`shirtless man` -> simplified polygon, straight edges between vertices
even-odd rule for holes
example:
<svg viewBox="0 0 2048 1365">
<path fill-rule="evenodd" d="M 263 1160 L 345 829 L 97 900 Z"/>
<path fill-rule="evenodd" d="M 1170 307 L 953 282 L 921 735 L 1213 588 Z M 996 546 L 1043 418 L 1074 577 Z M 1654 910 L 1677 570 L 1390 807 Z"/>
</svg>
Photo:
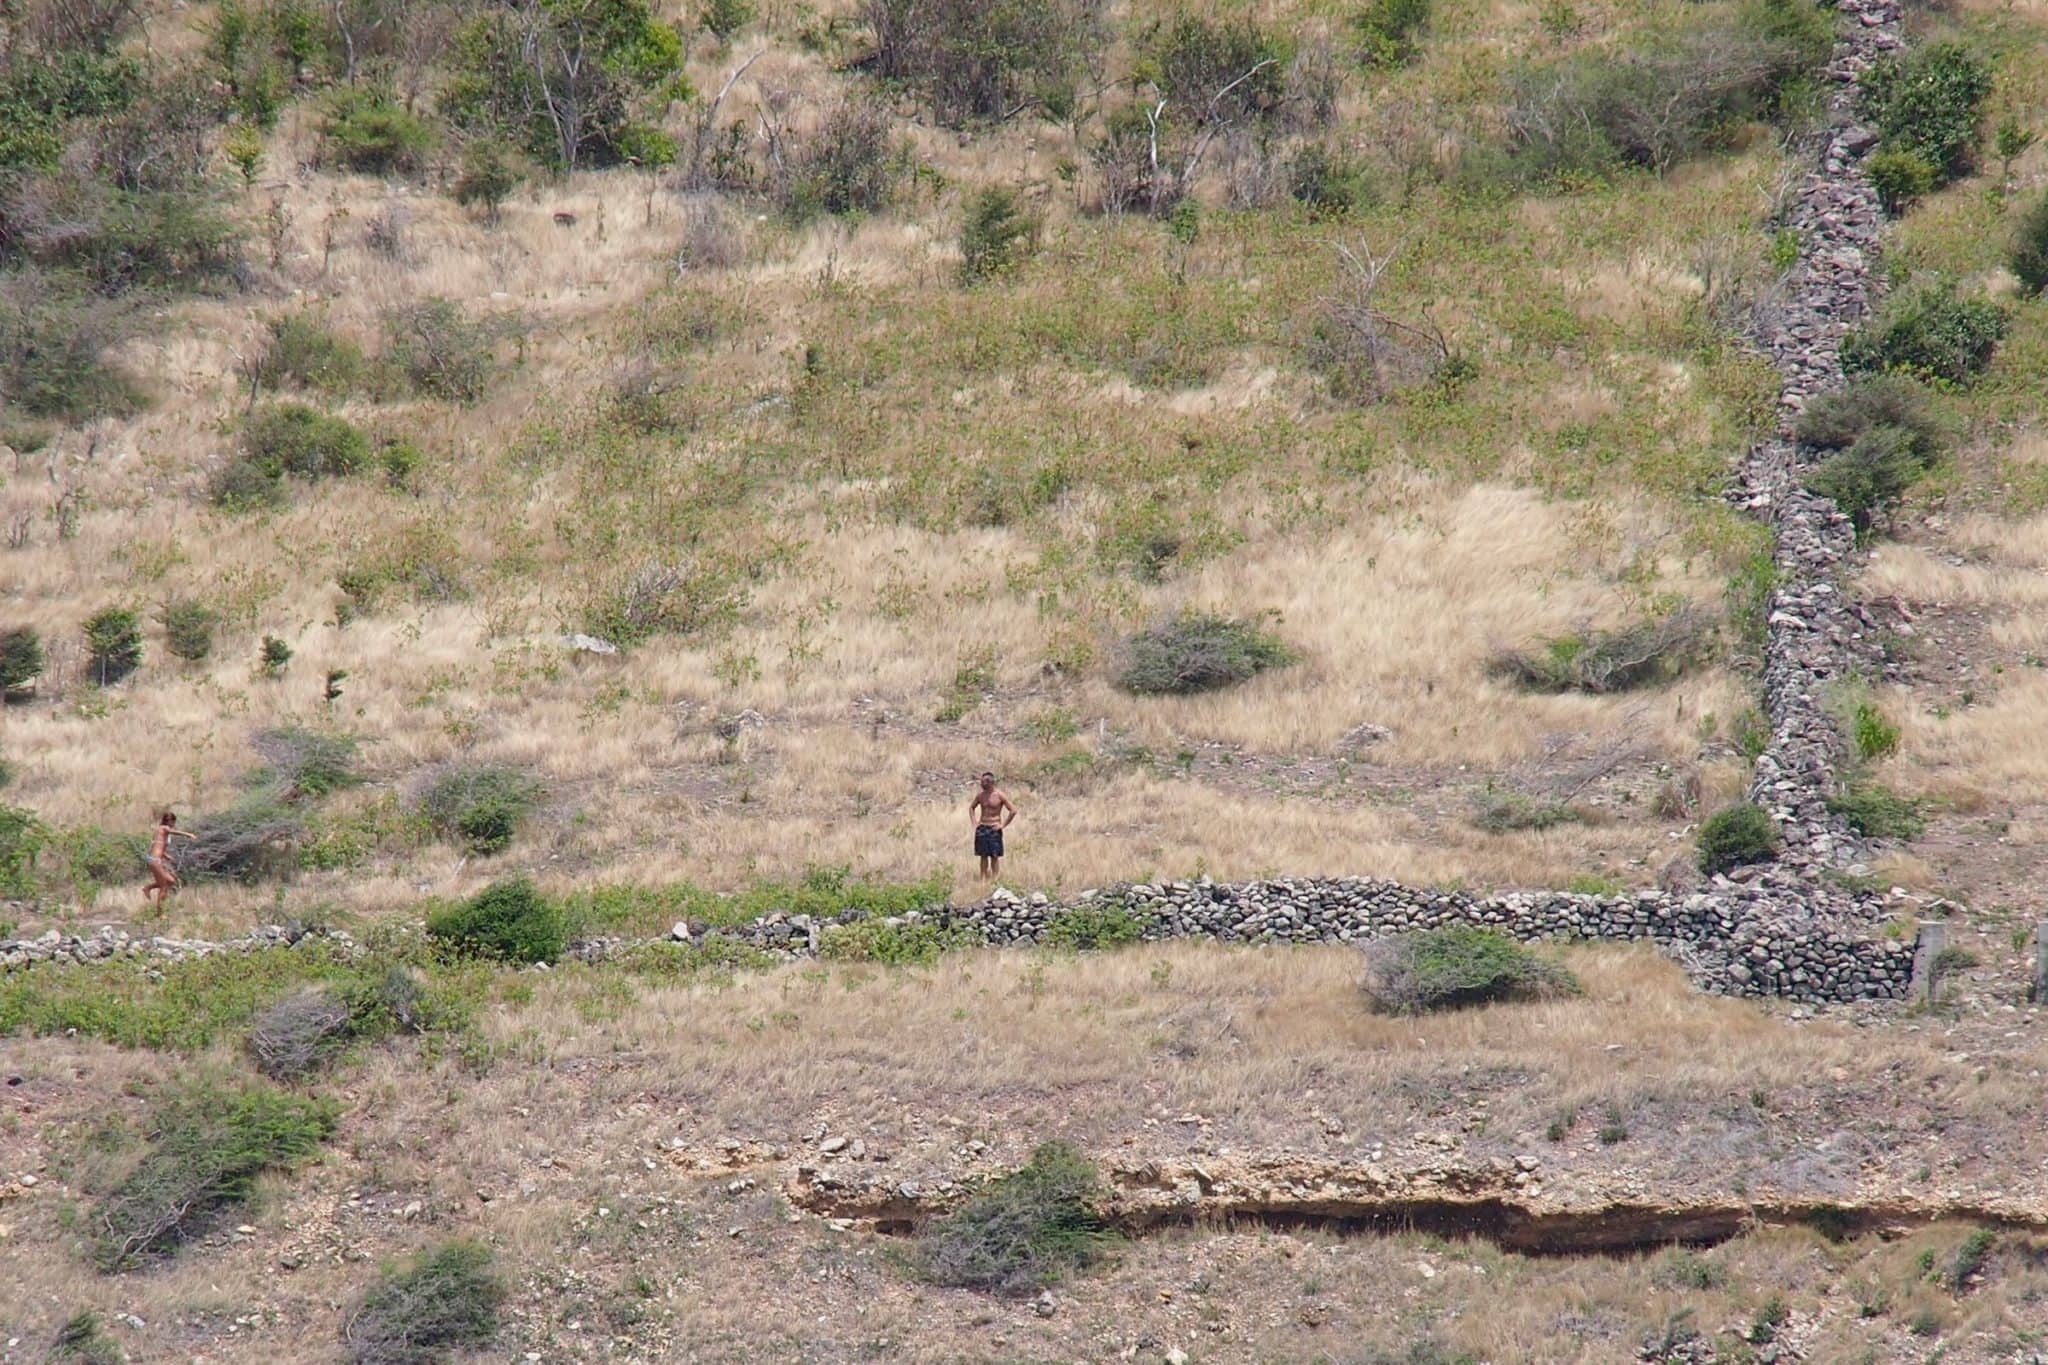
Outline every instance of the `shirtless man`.
<svg viewBox="0 0 2048 1365">
<path fill-rule="evenodd" d="M 166 810 L 159 816 L 146 864 L 153 880 L 143 891 L 146 903 L 155 892 L 157 903 L 160 907 L 169 891 L 176 888 L 179 884 L 174 866 L 169 857 L 169 840 L 174 837 L 192 839 L 196 836 L 176 828 L 176 818 L 173 812 Z"/>
<path fill-rule="evenodd" d="M 1016 816 L 1017 808 L 1007 795 L 996 786 L 996 780 L 993 772 L 980 773 L 978 791 L 971 797 L 969 811 L 975 825 L 974 848 L 980 864 L 980 875 L 985 880 L 994 881 L 999 874 L 1001 860 L 1004 855 L 1003 831 Z"/>
</svg>

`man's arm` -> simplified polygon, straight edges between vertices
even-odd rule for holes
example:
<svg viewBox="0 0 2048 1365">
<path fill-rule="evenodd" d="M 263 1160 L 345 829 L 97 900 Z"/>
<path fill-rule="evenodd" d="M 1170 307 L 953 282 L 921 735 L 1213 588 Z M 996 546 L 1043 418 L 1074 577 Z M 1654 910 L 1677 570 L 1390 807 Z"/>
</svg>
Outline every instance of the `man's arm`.
<svg viewBox="0 0 2048 1365">
<path fill-rule="evenodd" d="M 182 837 L 189 840 L 196 839 L 196 835 L 181 829 L 174 829 L 169 831 L 170 837 Z"/>
<path fill-rule="evenodd" d="M 1001 803 L 1004 809 L 1004 814 L 1001 827 L 1006 828 L 1016 817 L 1018 813 L 1017 808 L 1006 793 L 1000 793 Z"/>
</svg>

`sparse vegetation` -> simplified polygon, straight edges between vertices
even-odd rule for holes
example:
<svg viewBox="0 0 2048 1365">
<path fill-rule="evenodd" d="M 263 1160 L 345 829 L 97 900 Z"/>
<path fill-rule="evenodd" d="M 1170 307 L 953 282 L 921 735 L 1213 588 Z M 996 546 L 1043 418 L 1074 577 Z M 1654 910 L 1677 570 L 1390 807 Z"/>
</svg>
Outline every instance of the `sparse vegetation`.
<svg viewBox="0 0 2048 1365">
<path fill-rule="evenodd" d="M 250 366 L 251 377 L 264 389 L 289 385 L 335 393 L 346 392 L 363 380 L 367 364 L 360 348 L 331 330 L 319 317 L 306 313 L 287 313 L 270 320 L 269 341 Z"/>
<path fill-rule="evenodd" d="M 1042 941 L 1048 946 L 1070 951 L 1094 951 L 1125 946 L 1142 940 L 1148 920 L 1126 905 L 1109 902 L 1091 906 L 1076 906 L 1057 914 L 1046 925 Z"/>
<path fill-rule="evenodd" d="M 864 0 L 863 15 L 874 35 L 873 68 L 877 76 L 911 85 L 922 93 L 941 122 L 956 124 L 1007 117 L 1021 107 L 1040 106 L 1059 118 L 1072 114 L 1083 64 L 1098 36 L 1097 0 L 998 0 L 990 5 L 956 0 L 921 5 L 913 0 Z"/>
<path fill-rule="evenodd" d="M 435 779 L 420 796 L 420 812 L 435 833 L 483 855 L 501 852 L 508 847 L 544 793 L 542 784 L 523 772 L 505 765 L 456 766 Z"/>
<path fill-rule="evenodd" d="M 1125 659 L 1117 681 L 1125 690 L 1142 695 L 1187 694 L 1216 690 L 1249 680 L 1260 672 L 1294 663 L 1295 653 L 1258 622 L 1200 613 L 1186 613 L 1130 638 L 1125 644 Z"/>
<path fill-rule="evenodd" d="M 485 327 L 468 319 L 457 304 L 444 298 L 431 297 L 393 311 L 386 318 L 387 362 L 417 394 L 459 402 L 473 402 L 482 397 L 490 382 L 492 367 L 490 341 Z"/>
<path fill-rule="evenodd" d="M 46 1365 L 125 1365 L 129 1357 L 108 1333 L 98 1314 L 89 1310 L 74 1315 L 62 1325 L 42 1358 Z"/>
<path fill-rule="evenodd" d="M 1671 681 L 1702 660 L 1712 643 L 1712 624 L 1706 613 L 1688 604 L 1678 604 L 1664 612 L 1628 626 L 1607 630 L 1593 630 L 1551 638 L 1532 650 L 1500 650 L 1488 662 L 1491 674 L 1531 690 L 1545 692 L 1577 691 L 1596 694 L 1626 691 Z"/>
<path fill-rule="evenodd" d="M 496 1334 L 499 1308 L 506 1292 L 488 1247 L 471 1240 L 455 1240 L 438 1245 L 402 1268 L 387 1267 L 348 1318 L 344 1331 L 350 1365 L 436 1365 L 457 1353 L 487 1346 Z"/>
<path fill-rule="evenodd" d="M 201 1079 L 164 1093 L 152 1108 L 143 1155 L 99 1202 L 95 1212 L 96 1260 L 102 1271 L 122 1270 L 147 1253 L 164 1251 L 197 1232 L 216 1211 L 247 1199 L 259 1174 L 293 1166 L 316 1150 L 332 1131 L 336 1115 L 330 1104 L 261 1086 L 236 1087 Z"/>
<path fill-rule="evenodd" d="M 568 943 L 561 908 L 539 892 L 528 879 L 520 878 L 495 883 L 467 901 L 441 907 L 427 918 L 427 935 L 459 955 L 479 957 L 521 965 L 556 961 Z"/>
<path fill-rule="evenodd" d="M 1743 802 L 1724 807 L 1703 821 L 1697 835 L 1698 860 L 1703 873 L 1714 875 L 1775 858 L 1778 847 L 1778 832 L 1768 813 L 1752 803 Z"/>
<path fill-rule="evenodd" d="M 919 1239 L 918 1264 L 934 1283 L 1000 1294 L 1028 1293 L 1099 1264 L 1114 1244 L 1113 1234 L 1095 1208 L 1108 1191 L 1097 1169 L 1081 1152 L 1061 1142 L 1039 1145 L 1025 1167 L 990 1182 L 953 1213 L 930 1226 Z"/>
</svg>

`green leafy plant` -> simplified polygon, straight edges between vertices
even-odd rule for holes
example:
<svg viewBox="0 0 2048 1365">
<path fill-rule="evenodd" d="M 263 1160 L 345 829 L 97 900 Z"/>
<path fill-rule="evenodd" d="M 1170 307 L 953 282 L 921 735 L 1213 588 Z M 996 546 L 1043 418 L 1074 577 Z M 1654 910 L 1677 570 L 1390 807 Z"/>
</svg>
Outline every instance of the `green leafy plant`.
<svg viewBox="0 0 2048 1365">
<path fill-rule="evenodd" d="M 755 11 L 751 0 L 706 0 L 701 17 L 702 26 L 722 43 L 729 43 L 732 36 L 755 19 Z"/>
<path fill-rule="evenodd" d="M 280 315 L 269 322 L 269 341 L 250 366 L 251 377 L 262 387 L 277 388 L 288 384 L 331 392 L 345 392 L 360 383 L 365 373 L 365 360 L 360 347 L 331 331 L 318 316 L 303 312 Z"/>
<path fill-rule="evenodd" d="M 110 607 L 95 614 L 85 622 L 84 631 L 89 677 L 99 687 L 109 686 L 127 677 L 141 665 L 143 647 L 142 636 L 136 613 L 127 608 Z"/>
<path fill-rule="evenodd" d="M 932 1223 L 920 1236 L 915 1260 L 926 1277 L 939 1284 L 1002 1294 L 1028 1293 L 1100 1263 L 1116 1240 L 1096 1207 L 1109 1191 L 1094 1165 L 1078 1150 L 1062 1142 L 1039 1145 L 1025 1167 L 989 1182 L 953 1213 Z"/>
<path fill-rule="evenodd" d="M 1887 147 L 1866 158 L 1864 168 L 1886 212 L 1894 216 L 1901 215 L 1913 202 L 1935 190 L 1939 175 L 1938 168 L 1917 151 Z"/>
<path fill-rule="evenodd" d="M 1111 902 L 1073 906 L 1057 913 L 1046 924 L 1041 941 L 1048 946 L 1069 951 L 1097 951 L 1125 946 L 1142 940 L 1150 919 L 1126 905 Z"/>
<path fill-rule="evenodd" d="M 162 1251 L 193 1234 L 215 1211 L 247 1199 L 259 1174 L 293 1166 L 316 1150 L 334 1129 L 335 1109 L 330 1103 L 261 1086 L 229 1086 L 202 1079 L 166 1093 L 155 1105 L 147 1128 L 151 1138 L 140 1161 L 100 1200 L 96 1213 L 96 1259 L 102 1270 L 121 1270 L 146 1253 Z"/>
<path fill-rule="evenodd" d="M 385 359 L 416 393 L 463 403 L 479 400 L 488 387 L 493 369 L 489 334 L 485 327 L 466 318 L 458 304 L 445 298 L 430 297 L 394 310 L 385 320 L 388 344 Z"/>
<path fill-rule="evenodd" d="M 44 669 L 45 659 L 38 633 L 31 627 L 21 626 L 0 631 L 0 703 L 17 700 L 31 687 Z"/>
<path fill-rule="evenodd" d="M 1899 729 L 1872 701 L 1860 700 L 1854 703 L 1849 719 L 1849 736 L 1859 759 L 1867 763 L 1896 753 L 1901 737 Z"/>
<path fill-rule="evenodd" d="M 495 225 L 501 218 L 502 206 L 525 178 L 519 167 L 493 140 L 477 140 L 465 150 L 461 171 L 452 189 L 453 199 L 463 207 L 482 207 L 487 222 Z M 725 0 L 726 3 L 744 3 L 744 0 Z"/>
<path fill-rule="evenodd" d="M 427 918 L 428 938 L 446 945 L 453 953 L 524 965 L 557 960 L 567 944 L 565 923 L 559 907 L 543 895 L 524 877 L 493 884 L 469 900 L 441 907 Z"/>
<path fill-rule="evenodd" d="M 981 941 L 964 927 L 950 927 L 928 920 L 890 923 L 879 917 L 826 928 L 819 941 L 819 956 L 832 960 L 873 962 L 891 966 L 930 965 L 946 952 L 970 946 Z"/>
<path fill-rule="evenodd" d="M 1958 43 L 1944 42 L 1909 49 L 1880 61 L 1860 77 L 1859 109 L 1878 131 L 1884 148 L 1917 154 L 1936 170 L 1942 184 L 1969 170 L 1972 151 L 1981 128 L 1983 103 L 1993 84 L 1989 65 Z"/>
<path fill-rule="evenodd" d="M 32 811 L 0 804 L 0 899 L 29 899 L 37 889 L 35 870 L 38 856 L 49 843 L 48 833 Z"/>
<path fill-rule="evenodd" d="M 1411 1015 L 1501 1001 L 1541 999 L 1579 994 L 1580 987 L 1569 971 L 1499 932 L 1464 925 L 1375 939 L 1366 946 L 1365 992 L 1374 1009 L 1387 1013 Z"/>
<path fill-rule="evenodd" d="M 2048 191 L 2044 191 L 2019 215 L 2009 256 L 2010 267 L 2028 294 L 2038 295 L 2048 290 Z"/>
<path fill-rule="evenodd" d="M 962 278 L 970 283 L 1008 275 L 1036 249 L 1038 222 L 1026 209 L 1016 191 L 1003 187 L 989 187 L 977 193 L 971 202 L 961 228 Z"/>
<path fill-rule="evenodd" d="M 456 841 L 482 855 L 500 852 L 510 845 L 519 828 L 544 794 L 543 784 L 517 769 L 500 764 L 457 766 L 438 777 L 421 793 L 420 812 L 434 832 L 442 838 Z"/>
<path fill-rule="evenodd" d="M 447 1242 L 423 1253 L 403 1268 L 387 1267 L 347 1319 L 344 1331 L 350 1365 L 437 1365 L 459 1353 L 486 1347 L 496 1334 L 506 1287 L 493 1269 L 493 1253 L 479 1242 L 464 1239 Z"/>
<path fill-rule="evenodd" d="M 129 1357 L 114 1338 L 109 1335 L 97 1313 L 87 1310 L 74 1315 L 60 1327 L 48 1350 L 41 1358 L 45 1365 L 125 1365 Z"/>
<path fill-rule="evenodd" d="M 326 117 L 321 126 L 324 153 L 347 169 L 378 176 L 415 175 L 420 171 L 433 144 L 432 130 L 386 91 L 365 85 L 340 88 L 331 96 Z"/>
<path fill-rule="evenodd" d="M 1354 15 L 1352 23 L 1359 40 L 1360 57 L 1367 64 L 1385 68 L 1404 66 L 1416 56 L 1431 13 L 1432 0 L 1369 0 L 1364 9 Z"/>
<path fill-rule="evenodd" d="M 243 429 L 240 455 L 216 474 L 211 492 L 216 503 L 233 511 L 275 504 L 284 498 L 283 480 L 289 476 L 311 481 L 354 474 L 368 461 L 369 445 L 366 436 L 350 422 L 297 402 L 272 404 L 254 414 Z"/>
<path fill-rule="evenodd" d="M 1069 115 L 1087 56 L 1101 40 L 1100 7 L 1091 0 L 865 0 L 863 11 L 874 36 L 873 69 L 884 80 L 901 82 L 922 93 L 940 122 L 953 125 L 1008 116 L 1021 105 L 1037 104 Z"/>
<path fill-rule="evenodd" d="M 1778 846 L 1778 832 L 1768 813 L 1756 805 L 1744 802 L 1725 807 L 1703 821 L 1697 835 L 1698 859 L 1702 871 L 1712 875 L 1775 858 Z"/>
<path fill-rule="evenodd" d="M 1891 295 L 1868 321 L 1844 338 L 1841 348 L 1842 363 L 1849 374 L 1900 373 L 1930 381 L 1964 386 L 1987 367 L 2010 322 L 2008 310 L 1987 298 L 1959 295 L 1954 281 L 1930 275 Z"/>
<path fill-rule="evenodd" d="M 267 634 L 262 637 L 259 649 L 258 669 L 263 676 L 273 678 L 282 676 L 295 652 L 287 642 L 278 637 Z"/>
<path fill-rule="evenodd" d="M 191 662 L 203 660 L 211 653 L 214 637 L 220 618 L 218 611 L 193 597 L 172 598 L 160 608 L 159 619 L 165 631 L 166 647 L 174 657 Z"/>
<path fill-rule="evenodd" d="M 1859 784 L 1827 799 L 1828 810 L 1843 817 L 1853 830 L 1866 837 L 1908 839 L 1917 838 L 1925 829 L 1925 819 L 1920 802 L 1900 796 L 1884 787 L 1873 784 Z"/>
<path fill-rule="evenodd" d="M 1199 613 L 1184 613 L 1158 626 L 1132 636 L 1125 644 L 1125 659 L 1117 681 L 1125 690 L 1142 695 L 1189 694 L 1215 690 L 1246 681 L 1262 671 L 1291 664 L 1297 658 L 1293 651 L 1256 621 Z"/>
</svg>

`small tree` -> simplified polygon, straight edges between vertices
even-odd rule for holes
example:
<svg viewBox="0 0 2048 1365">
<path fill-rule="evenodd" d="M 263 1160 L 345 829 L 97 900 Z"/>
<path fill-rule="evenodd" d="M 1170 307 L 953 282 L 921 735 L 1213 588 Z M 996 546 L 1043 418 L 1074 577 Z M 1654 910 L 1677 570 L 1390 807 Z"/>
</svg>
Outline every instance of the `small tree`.
<svg viewBox="0 0 2048 1365">
<path fill-rule="evenodd" d="M 202 661 L 210 654 L 220 613 L 194 598 L 175 598 L 165 603 L 160 610 L 159 619 L 165 630 L 167 648 L 175 657 L 190 662 Z"/>
<path fill-rule="evenodd" d="M 701 15 L 703 27 L 722 44 L 728 43 L 733 35 L 753 21 L 756 14 L 751 0 L 707 0 Z"/>
<path fill-rule="evenodd" d="M 96 614 L 85 623 L 84 632 L 90 670 L 94 681 L 102 687 L 117 683 L 139 667 L 142 657 L 142 638 L 136 612 L 123 608 L 108 608 Z"/>
<path fill-rule="evenodd" d="M 2002 122 L 1994 134 L 1994 148 L 2000 160 L 2000 193 L 2007 194 L 2011 193 L 2013 165 L 2038 141 L 2038 133 L 2022 126 L 2015 120 L 2009 118 Z"/>
<path fill-rule="evenodd" d="M 1701 825 L 1697 838 L 1700 868 L 1709 875 L 1725 872 L 1740 866 L 1767 861 L 1776 856 L 1778 844 L 1777 830 L 1769 815 L 1759 807 L 1745 802 L 1729 806 L 1708 817 Z"/>
<path fill-rule="evenodd" d="M 1007 274 L 1035 250 L 1039 221 L 1025 209 L 1016 191 L 1002 187 L 990 187 L 975 195 L 961 229 L 962 275 L 970 283 Z"/>
<path fill-rule="evenodd" d="M 1910 50 L 1883 60 L 1861 77 L 1860 109 L 1872 121 L 1887 148 L 1917 153 L 1933 166 L 1943 184 L 1968 171 L 1981 124 L 1983 101 L 1990 92 L 1993 80 L 1988 65 L 1958 43 L 1947 42 Z"/>
<path fill-rule="evenodd" d="M 0 701 L 13 701 L 30 688 L 45 666 L 44 655 L 37 632 L 31 627 L 23 626 L 0 631 Z"/>
<path fill-rule="evenodd" d="M 222 139 L 222 150 L 241 176 L 245 189 L 252 186 L 261 168 L 264 152 L 264 142 L 261 132 L 251 124 L 243 123 L 235 126 Z"/>
<path fill-rule="evenodd" d="M 2037 295 L 2048 290 L 2048 192 L 2044 192 L 2020 216 L 2009 258 L 2012 270 L 2028 293 Z"/>
<path fill-rule="evenodd" d="M 487 223 L 495 225 L 500 221 L 502 205 L 525 177 L 510 158 L 493 140 L 481 139 L 471 143 L 464 155 L 462 169 L 452 191 L 455 201 L 465 207 L 482 206 Z"/>
<path fill-rule="evenodd" d="M 266 634 L 262 639 L 259 655 L 259 670 L 264 677 L 275 678 L 283 674 L 293 655 L 293 651 L 287 642 L 278 637 Z"/>
</svg>

